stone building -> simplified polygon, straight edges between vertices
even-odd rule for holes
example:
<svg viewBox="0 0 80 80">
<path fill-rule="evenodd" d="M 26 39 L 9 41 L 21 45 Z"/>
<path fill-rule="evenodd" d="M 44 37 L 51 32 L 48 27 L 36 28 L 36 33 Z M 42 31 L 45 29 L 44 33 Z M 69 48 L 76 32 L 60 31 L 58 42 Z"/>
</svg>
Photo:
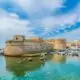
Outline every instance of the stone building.
<svg viewBox="0 0 80 80">
<path fill-rule="evenodd" d="M 75 41 L 68 42 L 67 45 L 68 47 L 73 49 L 78 48 L 80 48 L 80 41 L 78 40 L 73 40 Z"/>
<path fill-rule="evenodd" d="M 58 50 L 65 49 L 66 49 L 67 45 L 66 47 L 66 40 L 64 39 L 55 39 L 54 44 L 54 49 Z"/>
<path fill-rule="evenodd" d="M 61 50 L 66 48 L 67 47 L 66 43 L 67 44 L 65 39 L 51 39 L 46 41 L 53 46 L 53 49 L 57 50 Z"/>
<path fill-rule="evenodd" d="M 13 41 L 24 41 L 25 40 L 25 36 L 21 35 L 16 35 L 13 37 Z"/>
<path fill-rule="evenodd" d="M 4 50 L 4 55 L 13 56 L 21 56 L 25 54 L 28 55 L 29 52 L 29 54 L 32 53 L 36 53 L 44 52 L 48 51 L 52 49 L 52 46 L 48 43 L 42 39 L 41 38 L 33 39 L 34 38 L 30 39 L 25 39 L 25 36 L 21 35 L 15 35 L 12 40 L 10 40 L 6 42 L 6 46 Z M 39 54 L 37 54 L 37 55 L 38 55 Z"/>
<path fill-rule="evenodd" d="M 54 45 L 55 47 L 54 42 L 56 40 L 52 39 L 48 39 L 50 40 L 46 40 L 46 44 L 47 43 L 49 44 L 53 46 L 52 47 L 54 50 Z"/>
</svg>

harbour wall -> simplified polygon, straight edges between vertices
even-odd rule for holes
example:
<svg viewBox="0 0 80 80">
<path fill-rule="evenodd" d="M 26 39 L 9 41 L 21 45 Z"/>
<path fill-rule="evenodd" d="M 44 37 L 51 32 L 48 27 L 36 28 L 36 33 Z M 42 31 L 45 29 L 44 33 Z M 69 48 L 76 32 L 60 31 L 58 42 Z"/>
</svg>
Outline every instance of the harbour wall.
<svg viewBox="0 0 80 80">
<path fill-rule="evenodd" d="M 36 38 L 26 39 L 25 36 L 21 35 L 14 35 L 13 39 L 12 40 L 8 40 L 6 43 L 6 47 L 4 49 L 4 55 L 13 56 L 17 56 L 30 55 L 28 54 L 33 55 L 33 54 L 36 55 L 40 55 L 38 54 L 42 52 L 46 52 L 49 51 L 47 52 L 54 50 L 61 50 L 66 48 L 66 40 L 64 39 L 57 39 L 53 40 L 55 39 L 48 40 L 44 40 L 41 38 L 36 37 L 38 38 Z"/>
<path fill-rule="evenodd" d="M 16 42 L 11 42 L 6 44 L 6 46 L 4 50 L 4 55 L 13 56 L 21 56 L 25 54 L 29 54 L 33 53 L 31 54 L 43 52 L 47 51 L 52 50 L 52 46 L 49 44 L 45 42 L 40 43 L 38 42 L 24 42 L 20 41 L 22 42 L 18 42 L 14 41 Z"/>
</svg>

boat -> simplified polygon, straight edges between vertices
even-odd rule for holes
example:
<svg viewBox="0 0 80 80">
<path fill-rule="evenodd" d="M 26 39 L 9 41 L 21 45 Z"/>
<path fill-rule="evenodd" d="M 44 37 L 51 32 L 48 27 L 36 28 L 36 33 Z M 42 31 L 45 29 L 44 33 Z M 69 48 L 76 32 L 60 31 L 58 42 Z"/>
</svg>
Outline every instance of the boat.
<svg viewBox="0 0 80 80">
<path fill-rule="evenodd" d="M 59 50 L 57 53 L 61 55 L 65 55 L 66 53 L 66 51 L 64 50 Z"/>
</svg>

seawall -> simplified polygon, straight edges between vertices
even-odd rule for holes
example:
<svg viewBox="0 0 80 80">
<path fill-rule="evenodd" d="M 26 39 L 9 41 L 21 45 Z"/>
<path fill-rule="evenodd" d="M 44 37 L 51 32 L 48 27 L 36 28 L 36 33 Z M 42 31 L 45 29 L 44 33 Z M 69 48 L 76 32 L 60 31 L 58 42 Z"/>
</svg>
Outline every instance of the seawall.
<svg viewBox="0 0 80 80">
<path fill-rule="evenodd" d="M 38 42 L 18 42 L 14 41 L 16 42 L 12 42 L 8 43 L 10 42 L 7 43 L 5 48 L 4 51 L 4 55 L 9 56 L 39 56 L 40 54 L 39 53 L 43 52 L 41 51 L 45 52 L 51 50 L 52 47 L 48 46 L 50 45 L 44 42 L 42 42 L 42 44 Z"/>
<path fill-rule="evenodd" d="M 4 55 L 9 56 L 20 56 L 24 53 L 23 46 L 22 47 L 21 43 L 7 43 L 7 44 L 4 50 Z"/>
</svg>

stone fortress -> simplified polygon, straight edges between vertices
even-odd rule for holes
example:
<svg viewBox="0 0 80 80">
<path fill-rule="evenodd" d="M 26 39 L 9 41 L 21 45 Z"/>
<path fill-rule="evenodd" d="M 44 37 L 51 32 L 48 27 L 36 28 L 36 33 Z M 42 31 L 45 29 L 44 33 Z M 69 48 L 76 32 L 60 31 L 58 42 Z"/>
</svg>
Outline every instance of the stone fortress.
<svg viewBox="0 0 80 80">
<path fill-rule="evenodd" d="M 36 55 L 34 54 L 39 55 L 39 53 L 43 52 L 47 52 L 51 51 L 55 49 L 59 50 L 67 48 L 66 47 L 66 40 L 64 39 L 54 39 L 56 40 L 52 39 L 48 40 L 44 40 L 41 38 L 36 38 L 26 39 L 25 36 L 21 35 L 15 35 L 12 40 L 10 40 L 6 41 L 6 47 L 4 49 L 4 55 L 11 56 L 32 56 Z"/>
</svg>

